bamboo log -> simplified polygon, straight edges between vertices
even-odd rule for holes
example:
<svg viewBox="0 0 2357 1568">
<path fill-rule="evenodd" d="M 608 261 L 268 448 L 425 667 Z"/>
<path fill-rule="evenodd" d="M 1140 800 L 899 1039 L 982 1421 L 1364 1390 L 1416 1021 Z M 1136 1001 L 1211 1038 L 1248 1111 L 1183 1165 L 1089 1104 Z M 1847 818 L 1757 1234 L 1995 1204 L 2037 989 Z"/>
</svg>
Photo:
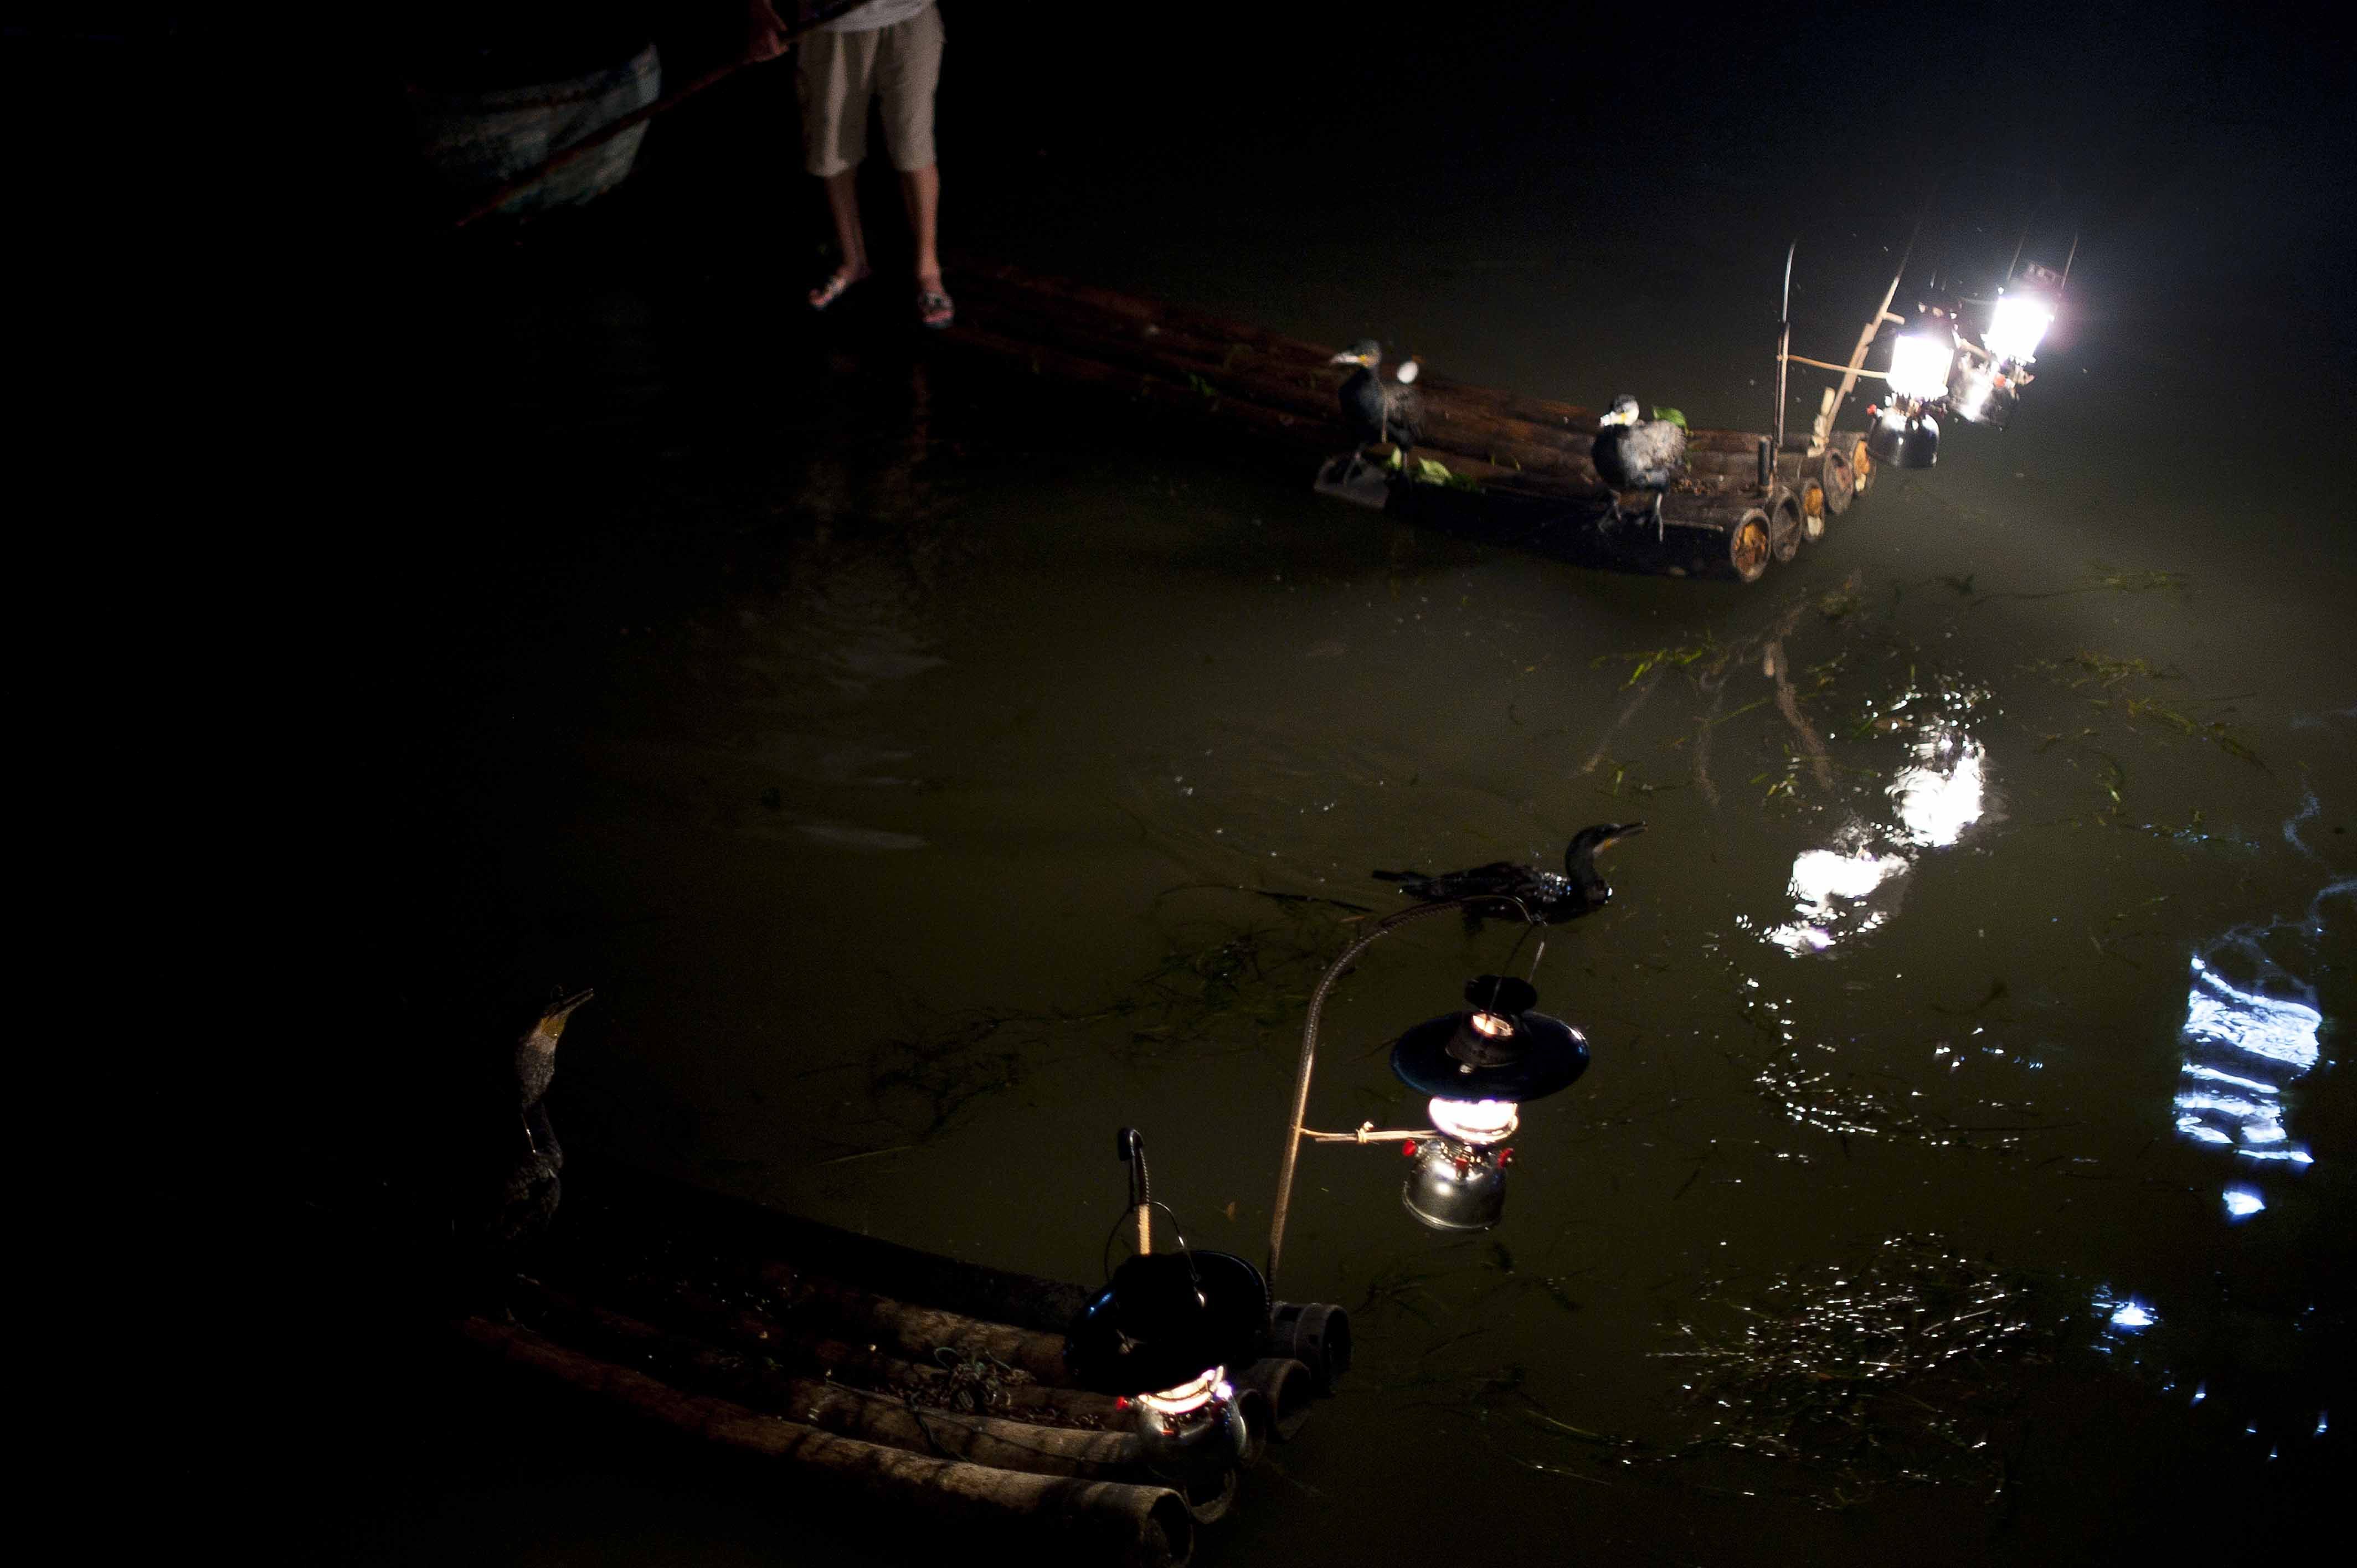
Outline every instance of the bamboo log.
<svg viewBox="0 0 2357 1568">
<path fill-rule="evenodd" d="M 1178 1493 L 1197 1526 L 1219 1522 L 1232 1509 L 1240 1487 L 1239 1466 L 1231 1463 L 1211 1470 L 1180 1477 L 1160 1477 L 1156 1478 Z"/>
<path fill-rule="evenodd" d="M 1682 504 L 1687 498 L 1674 498 L 1663 505 L 1662 535 L 1656 541 L 1666 553 L 1681 556 L 1707 575 L 1729 575 L 1749 584 L 1765 574 L 1770 556 L 1770 515 L 1757 497 L 1701 499 L 1698 504 Z"/>
<path fill-rule="evenodd" d="M 1241 1391 L 1256 1394 L 1266 1412 L 1266 1431 L 1277 1440 L 1289 1442 L 1297 1435 L 1308 1418 L 1315 1393 L 1313 1370 L 1303 1361 L 1287 1357 L 1264 1359 L 1247 1369 L 1236 1383 Z"/>
<path fill-rule="evenodd" d="M 931 1359 L 946 1348 L 962 1359 L 987 1358 L 1013 1368 L 1050 1387 L 1073 1387 L 1077 1381 L 1065 1365 L 1064 1338 L 900 1302 L 775 1260 L 756 1264 L 752 1275 L 774 1303 L 802 1329 L 815 1324 L 916 1360 Z"/>
<path fill-rule="evenodd" d="M 1801 505 L 1795 494 L 1788 489 L 1780 492 L 1769 509 L 1768 536 L 1770 553 L 1775 563 L 1785 564 L 1796 558 L 1803 540 L 1804 527 Z"/>
<path fill-rule="evenodd" d="M 977 300 L 985 320 L 996 312 L 1020 312 L 1038 321 L 1066 324 L 1069 330 L 1134 339 L 1148 352 L 1162 353 L 1208 379 L 1215 363 L 1223 375 L 1285 383 L 1286 376 L 1331 371 L 1329 349 L 1181 306 L 1149 301 L 1002 264 L 966 262 L 959 265 L 962 295 Z M 1555 446 L 1585 458 L 1587 444 L 1598 426 L 1593 411 L 1570 403 L 1428 375 L 1419 381 L 1428 407 L 1443 412 L 1463 435 L 1436 436 L 1434 444 L 1471 456 L 1501 440 Z M 1698 430 L 1689 432 L 1689 450 L 1752 456 L 1761 436 L 1749 432 Z"/>
<path fill-rule="evenodd" d="M 1353 1340 L 1348 1311 L 1329 1304 L 1277 1303 L 1273 1313 L 1269 1348 L 1274 1357 L 1305 1363 L 1315 1392 L 1329 1393 L 1352 1363 Z"/>
<path fill-rule="evenodd" d="M 1053 349 L 1103 367 L 1090 384 L 1110 384 L 1123 371 L 1186 385 L 1212 414 L 1222 397 L 1292 415 L 1318 433 L 1337 446 L 1343 437 L 1335 397 L 1348 372 L 1329 364 L 1326 350 L 1304 344 L 1275 356 L 1246 341 L 1202 336 L 1161 326 L 1155 317 L 1166 308 L 1131 300 L 1127 312 L 1075 307 L 1061 295 L 1039 289 L 1011 289 L 996 295 L 985 291 L 952 336 L 966 334 Z M 1594 423 L 1568 405 L 1545 403 L 1429 376 L 1420 382 L 1425 413 L 1418 448 L 1458 467 L 1457 459 L 1472 459 L 1506 470 L 1593 490 L 1601 485 L 1589 459 Z M 1758 437 L 1748 433 L 1691 432 L 1687 467 L 1695 474 L 1756 475 Z M 1009 357 L 1021 357 L 999 342 L 992 345 Z M 1103 297 L 1102 293 L 1071 285 L 1083 295 Z M 1039 364 L 1070 368 L 1070 360 Z"/>
<path fill-rule="evenodd" d="M 1346 440 L 1337 394 L 1351 371 L 1319 360 L 1312 364 L 1282 364 L 1243 345 L 1223 345 L 1174 332 L 1146 338 L 1130 319 L 1056 312 L 1050 300 L 1022 295 L 965 307 L 963 328 L 1022 343 L 1043 345 L 1117 369 L 1184 383 L 1205 399 L 1229 395 L 1296 415 L 1328 433 L 1329 445 L 1339 448 Z M 1588 439 L 1490 413 L 1439 388 L 1425 388 L 1419 447 L 1438 455 L 1477 458 L 1499 467 L 1596 483 L 1587 457 Z"/>
<path fill-rule="evenodd" d="M 1235 1467 L 1239 1473 L 1248 1472 L 1256 1467 L 1265 1455 L 1274 1435 L 1274 1411 L 1265 1391 L 1239 1380 L 1234 1382 L 1234 1404 L 1243 1421 L 1245 1434 L 1243 1451 L 1237 1459 Z"/>
<path fill-rule="evenodd" d="M 1193 384 L 1198 379 L 1214 391 L 1291 413 L 1330 429 L 1336 446 L 1344 440 L 1337 394 L 1351 371 L 1332 365 L 1322 349 L 1315 360 L 1279 360 L 1246 344 L 1223 342 L 1177 331 L 1146 332 L 1133 317 L 1059 310 L 1054 300 L 1032 294 L 1017 294 L 962 307 L 973 328 L 1018 341 L 1042 344 L 1120 368 Z M 1482 459 L 1501 467 L 1587 475 L 1587 437 L 1496 414 L 1445 383 L 1420 383 L 1426 416 L 1420 446 Z"/>
<path fill-rule="evenodd" d="M 981 330 L 1026 343 L 1041 343 L 1093 360 L 1179 381 L 1198 376 L 1215 389 L 1298 414 L 1330 429 L 1339 446 L 1342 436 L 1337 393 L 1351 371 L 1329 364 L 1330 352 L 1302 344 L 1298 355 L 1274 356 L 1253 345 L 1161 328 L 1139 316 L 1061 308 L 1057 297 L 1018 291 L 1003 296 L 985 295 L 971 308 L 962 304 L 967 321 Z M 1585 471 L 1589 435 L 1512 417 L 1484 405 L 1489 391 L 1433 379 L 1419 383 L 1427 418 L 1422 446 L 1538 471 Z"/>
<path fill-rule="evenodd" d="M 952 1373 L 938 1360 L 909 1360 L 868 1341 L 855 1342 L 788 1325 L 765 1315 L 724 1304 L 685 1285 L 621 1281 L 604 1283 L 598 1295 L 614 1294 L 649 1321 L 795 1368 L 866 1388 L 890 1391 L 926 1389 L 936 1398 L 946 1398 L 952 1386 Z M 1125 1421 L 1114 1399 L 1086 1391 L 1024 1382 L 1002 1383 L 1005 1412 L 1034 1422 L 1050 1418 L 1068 1423 L 1109 1427 Z"/>
<path fill-rule="evenodd" d="M 461 1336 L 515 1366 L 588 1393 L 606 1404 L 655 1421 L 705 1442 L 798 1468 L 816 1480 L 857 1490 L 875 1502 L 964 1525 L 1010 1526 L 1040 1533 L 1062 1550 L 1079 1548 L 1135 1568 L 1178 1568 L 1191 1555 L 1194 1525 L 1185 1500 L 1170 1488 L 1003 1470 L 959 1460 L 923 1456 L 757 1412 L 726 1400 L 682 1392 L 651 1377 L 558 1346 L 519 1327 L 471 1316 L 460 1325 Z"/>
<path fill-rule="evenodd" d="M 1132 371 L 1049 347 L 1029 344 L 977 329 L 965 329 L 956 333 L 959 341 L 1028 366 L 1036 373 L 1124 393 L 1140 401 L 1197 417 L 1215 417 L 1251 430 L 1299 450 L 1328 453 L 1336 446 L 1332 422 L 1315 420 L 1214 391 L 1208 394 L 1157 376 Z"/>
<path fill-rule="evenodd" d="M 683 1388 L 709 1393 L 843 1435 L 920 1453 L 936 1453 L 1004 1469 L 1132 1479 L 1143 1461 L 1135 1434 L 1048 1426 L 983 1414 L 920 1408 L 902 1395 L 861 1390 L 828 1378 L 800 1377 L 542 1286 L 524 1286 L 535 1330 L 549 1339 L 617 1362 L 640 1366 Z"/>
<path fill-rule="evenodd" d="M 1326 364 L 1312 370 L 1275 367 L 1254 354 L 1221 354 L 1215 346 L 1142 337 L 1120 323 L 1049 314 L 1038 299 L 1025 297 L 1003 304 L 985 303 L 970 307 L 961 299 L 961 325 L 950 329 L 956 338 L 968 327 L 1025 343 L 1039 343 L 1125 370 L 1190 385 L 1190 377 L 1205 382 L 1218 393 L 1234 394 L 1329 426 L 1337 446 L 1343 440 L 1337 393 L 1348 372 Z"/>
</svg>

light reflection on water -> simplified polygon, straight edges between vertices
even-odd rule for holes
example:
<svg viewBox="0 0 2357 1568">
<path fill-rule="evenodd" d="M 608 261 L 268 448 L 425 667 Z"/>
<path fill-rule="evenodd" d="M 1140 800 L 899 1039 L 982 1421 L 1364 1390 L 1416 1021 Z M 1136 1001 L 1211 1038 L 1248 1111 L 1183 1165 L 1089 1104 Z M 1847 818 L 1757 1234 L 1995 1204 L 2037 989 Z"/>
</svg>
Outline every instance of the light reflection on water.
<svg viewBox="0 0 2357 1568">
<path fill-rule="evenodd" d="M 1895 912 L 1888 898 L 1878 908 L 1877 893 L 1903 876 L 1921 852 L 1952 847 L 1988 812 L 1986 749 L 1962 722 L 1974 699 L 1970 693 L 1951 693 L 1944 701 L 1950 714 L 1924 721 L 1886 792 L 1895 822 L 1885 830 L 1853 821 L 1828 847 L 1807 850 L 1796 856 L 1787 891 L 1794 905 L 1794 918 L 1767 932 L 1767 940 L 1796 955 L 1821 952 L 1880 928 Z"/>
<path fill-rule="evenodd" d="M 2315 1162 L 2309 1146 L 2293 1138 L 2284 1124 L 2286 1090 L 2318 1066 L 2322 1016 L 2313 987 L 2278 962 L 2267 945 L 2280 937 L 2309 950 L 2325 930 L 2324 906 L 2357 892 L 2357 883 L 2344 877 L 2330 881 L 2312 897 L 2302 918 L 2232 931 L 2190 957 L 2190 987 L 2179 1036 L 2183 1058 L 2173 1103 L 2175 1130 L 2190 1142 L 2224 1150 L 2259 1168 L 2302 1172 Z M 2229 1184 L 2222 1196 L 2230 1222 L 2246 1219 L 2266 1209 L 2265 1195 L 2249 1181 Z M 2312 790 L 2282 829 L 2284 840 L 2311 862 L 2322 859 L 2301 837 L 2300 826 L 2321 813 L 2319 800 Z M 2216 966 L 2231 961 L 2244 964 L 2250 984 L 2238 985 Z"/>
<path fill-rule="evenodd" d="M 2180 1036 L 2185 1051 L 2175 1102 L 2177 1131 L 2195 1142 L 2232 1148 L 2238 1157 L 2301 1168 L 2313 1162 L 2308 1146 L 2291 1140 L 2283 1123 L 2283 1089 L 2316 1066 L 2320 1013 L 2307 1003 L 2273 998 L 2233 985 L 2197 954 L 2190 960 L 2191 985 Z"/>
</svg>

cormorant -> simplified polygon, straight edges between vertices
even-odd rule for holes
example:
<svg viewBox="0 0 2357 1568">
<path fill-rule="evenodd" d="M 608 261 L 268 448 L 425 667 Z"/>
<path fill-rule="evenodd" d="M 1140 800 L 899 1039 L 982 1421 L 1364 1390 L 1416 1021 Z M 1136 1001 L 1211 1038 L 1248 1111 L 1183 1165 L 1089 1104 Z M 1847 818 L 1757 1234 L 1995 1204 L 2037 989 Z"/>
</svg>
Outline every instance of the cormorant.
<svg viewBox="0 0 2357 1568">
<path fill-rule="evenodd" d="M 1400 365 L 1388 383 L 1381 374 L 1381 347 L 1374 339 L 1362 339 L 1347 351 L 1334 356 L 1330 362 L 1360 367 L 1343 384 L 1339 396 L 1340 410 L 1356 448 L 1389 440 L 1398 450 L 1403 473 L 1420 434 L 1423 416 L 1422 398 L 1413 384 L 1421 367 L 1413 355 Z"/>
<path fill-rule="evenodd" d="M 1593 824 L 1579 831 L 1566 846 L 1564 873 L 1548 872 L 1515 863 L 1501 862 L 1437 875 L 1415 872 L 1373 871 L 1376 878 L 1400 883 L 1404 893 L 1424 903 L 1481 896 L 1518 898 L 1534 918 L 1549 924 L 1562 923 L 1592 912 L 1609 901 L 1612 891 L 1594 865 L 1594 854 L 1620 839 L 1645 831 L 1645 822 Z M 1510 906 L 1473 907 L 1468 909 L 1469 927 L 1487 917 L 1501 917 L 1511 912 Z"/>
<path fill-rule="evenodd" d="M 1655 492 L 1654 511 L 1659 514 L 1662 495 L 1684 470 L 1688 434 L 1680 424 L 1668 420 L 1639 421 L 1636 399 L 1626 393 L 1617 396 L 1609 413 L 1602 417 L 1591 449 L 1591 460 L 1601 480 L 1615 490 L 1649 489 Z"/>
<path fill-rule="evenodd" d="M 514 1047 L 511 1061 L 517 1120 L 508 1133 L 496 1186 L 479 1219 L 482 1239 L 496 1248 L 511 1247 L 533 1239 L 546 1228 L 561 1199 L 564 1155 L 544 1101 L 554 1077 L 555 1049 L 569 1015 L 594 994 L 584 992 L 544 1010 Z"/>
</svg>

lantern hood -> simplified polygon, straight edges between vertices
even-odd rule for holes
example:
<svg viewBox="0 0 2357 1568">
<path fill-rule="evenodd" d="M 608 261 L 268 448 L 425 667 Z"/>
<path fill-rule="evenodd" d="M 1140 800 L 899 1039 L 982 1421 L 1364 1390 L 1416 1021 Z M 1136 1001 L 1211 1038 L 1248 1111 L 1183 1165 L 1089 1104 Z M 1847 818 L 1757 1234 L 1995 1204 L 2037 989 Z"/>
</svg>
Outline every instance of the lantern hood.
<svg viewBox="0 0 2357 1568">
<path fill-rule="evenodd" d="M 1465 992 L 1469 1009 L 1425 1021 L 1407 1030 L 1394 1042 L 1391 1063 L 1396 1075 L 1411 1088 L 1428 1096 L 1455 1100 L 1527 1102 L 1565 1090 L 1587 1069 L 1589 1050 L 1579 1030 L 1534 1010 L 1538 993 L 1526 981 L 1487 974 L 1468 983 Z"/>
<path fill-rule="evenodd" d="M 1110 1283 L 1084 1305 L 1068 1332 L 1065 1354 L 1068 1366 L 1081 1384 L 1101 1393 L 1131 1396 L 1180 1387 L 1219 1367 L 1241 1367 L 1257 1359 L 1269 1325 L 1269 1294 L 1260 1272 L 1242 1258 L 1217 1251 L 1184 1250 L 1133 1256 L 1115 1270 Z"/>
</svg>

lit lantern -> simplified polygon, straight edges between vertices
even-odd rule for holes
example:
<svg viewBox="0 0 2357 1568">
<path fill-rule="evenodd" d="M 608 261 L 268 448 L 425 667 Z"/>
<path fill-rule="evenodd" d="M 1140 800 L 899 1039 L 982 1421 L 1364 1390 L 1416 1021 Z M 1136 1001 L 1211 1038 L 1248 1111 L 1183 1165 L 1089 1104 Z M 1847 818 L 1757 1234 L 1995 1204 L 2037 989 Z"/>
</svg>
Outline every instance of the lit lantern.
<svg viewBox="0 0 2357 1568">
<path fill-rule="evenodd" d="M 1982 341 L 1988 353 L 2001 367 L 2029 364 L 2057 316 L 2061 279 L 2053 270 L 2032 263 L 2001 293 L 1993 306 L 1990 323 Z"/>
<path fill-rule="evenodd" d="M 1951 374 L 1957 360 L 1958 343 L 1953 318 L 1937 309 L 1927 309 L 1900 332 L 1894 343 L 1891 365 L 1886 375 L 1890 393 L 1889 404 L 1875 411 L 1876 418 L 1868 432 L 1867 449 L 1872 457 L 1905 468 L 1929 467 L 1935 462 L 1941 430 L 1935 410 L 1949 396 Z"/>
<path fill-rule="evenodd" d="M 1888 381 L 1894 400 L 1933 401 L 1945 396 L 1958 341 L 1952 318 L 1935 310 L 1924 312 L 1904 328 L 1895 341 Z"/>
<path fill-rule="evenodd" d="M 1961 346 L 1950 391 L 1950 405 L 1958 417 L 2002 431 L 2019 401 L 2021 388 L 2034 379 L 2028 369 L 2056 316 L 2061 280 L 2052 270 L 2032 264 L 1995 300 L 1981 346 Z"/>
<path fill-rule="evenodd" d="M 1566 1089 L 1586 1070 L 1589 1057 L 1585 1038 L 1577 1029 L 1534 1011 L 1537 991 L 1523 980 L 1485 974 L 1465 987 L 1469 1009 L 1429 1020 L 1407 1030 L 1393 1044 L 1393 1069 L 1409 1087 L 1432 1097 L 1428 1112 L 1438 1136 L 1406 1147 L 1415 1165 L 1402 1192 L 1405 1207 L 1417 1220 L 1438 1230 L 1479 1230 L 1494 1226 L 1502 1213 L 1506 1168 L 1512 1154 L 1503 1142 L 1517 1130 L 1520 1105 Z"/>
<path fill-rule="evenodd" d="M 1262 1274 L 1251 1263 L 1227 1253 L 1183 1249 L 1128 1258 L 1083 1309 L 1066 1337 L 1066 1361 L 1082 1386 L 1120 1398 L 1135 1412 L 1135 1430 L 1147 1462 L 1175 1477 L 1214 1472 L 1234 1464 L 1245 1450 L 1246 1432 L 1227 1369 L 1257 1359 L 1271 1309 Z"/>
</svg>

